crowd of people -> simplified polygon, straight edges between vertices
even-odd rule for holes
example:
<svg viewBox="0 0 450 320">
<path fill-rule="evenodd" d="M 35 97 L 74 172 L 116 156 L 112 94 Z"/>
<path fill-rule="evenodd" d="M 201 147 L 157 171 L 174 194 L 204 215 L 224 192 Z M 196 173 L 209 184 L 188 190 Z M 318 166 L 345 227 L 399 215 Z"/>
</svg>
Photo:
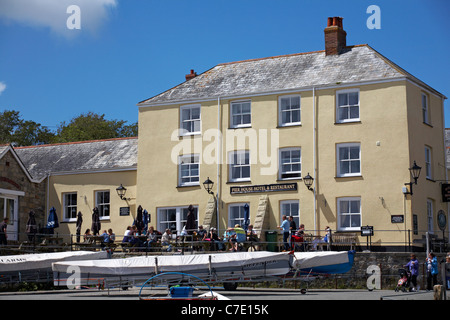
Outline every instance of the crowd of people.
<svg viewBox="0 0 450 320">
<path fill-rule="evenodd" d="M 426 290 L 428 291 L 433 290 L 434 285 L 438 284 L 439 264 L 436 255 L 431 251 L 425 259 L 424 266 L 426 270 Z M 420 263 L 417 258 L 416 254 L 410 254 L 410 260 L 404 267 L 408 270 L 409 283 L 411 287 L 411 291 L 419 291 L 420 287 L 417 282 L 417 279 L 419 275 Z M 450 263 L 450 251 L 444 260 L 441 261 L 441 263 Z M 447 288 L 450 288 L 450 281 L 448 278 L 446 284 Z"/>
<path fill-rule="evenodd" d="M 299 228 L 297 228 L 294 218 L 291 216 L 282 215 L 282 224 L 276 228 L 281 230 L 283 234 L 283 245 L 284 251 L 306 251 L 305 230 L 304 224 L 300 224 Z M 312 239 L 312 250 L 317 250 L 318 245 L 322 243 L 326 244 L 330 243 L 331 231 L 330 227 L 328 225 L 325 229 L 325 236 L 317 236 Z"/>
<path fill-rule="evenodd" d="M 167 228 L 162 232 L 155 230 L 154 226 L 149 226 L 147 230 L 138 230 L 137 225 L 128 226 L 124 233 L 121 243 L 130 245 L 130 246 L 146 250 L 154 246 L 165 246 L 167 251 L 173 251 L 175 240 L 179 241 L 188 239 L 194 241 L 203 242 L 194 247 L 200 249 L 206 247 L 201 244 L 208 244 L 208 249 L 212 251 L 238 251 L 243 247 L 243 243 L 250 243 L 253 245 L 260 241 L 257 233 L 254 229 L 252 224 L 248 225 L 245 231 L 239 224 L 235 224 L 234 227 L 230 227 L 225 230 L 222 236 L 219 235 L 216 228 L 212 227 L 207 230 L 200 224 L 196 230 L 188 230 L 184 227 L 179 235 L 173 234 L 171 230 Z M 305 232 L 305 227 L 303 223 L 297 228 L 294 220 L 292 216 L 282 215 L 282 223 L 278 228 L 282 230 L 283 240 L 283 251 L 306 251 Z M 316 250 L 319 243 L 329 243 L 330 227 L 325 227 L 325 236 L 316 238 L 312 240 L 312 250 Z M 100 237 L 103 238 L 102 247 L 115 242 L 116 238 L 112 230 L 104 230 Z M 90 229 L 87 229 L 84 235 L 84 242 L 90 242 L 93 236 Z"/>
<path fill-rule="evenodd" d="M 195 247 L 200 249 L 204 248 L 203 244 L 207 244 L 210 251 L 239 251 L 242 243 L 247 242 L 259 242 L 258 236 L 251 223 L 245 231 L 238 223 L 234 226 L 226 229 L 222 237 L 218 235 L 216 228 L 212 227 L 207 230 L 201 225 L 195 230 L 186 230 L 184 227 L 179 235 L 174 235 L 171 230 L 167 228 L 162 234 L 151 225 L 147 230 L 138 230 L 136 226 L 128 226 L 124 233 L 122 241 L 119 243 L 127 244 L 140 250 L 147 250 L 154 246 L 160 246 L 165 247 L 168 252 L 174 249 L 174 240 L 180 241 L 187 240 L 197 241 L 199 245 Z M 108 244 L 115 243 L 116 237 L 112 229 L 109 229 L 100 234 L 101 242 L 102 247 L 106 247 Z M 93 242 L 94 237 L 90 229 L 86 229 L 83 239 L 85 243 L 89 243 Z"/>
</svg>

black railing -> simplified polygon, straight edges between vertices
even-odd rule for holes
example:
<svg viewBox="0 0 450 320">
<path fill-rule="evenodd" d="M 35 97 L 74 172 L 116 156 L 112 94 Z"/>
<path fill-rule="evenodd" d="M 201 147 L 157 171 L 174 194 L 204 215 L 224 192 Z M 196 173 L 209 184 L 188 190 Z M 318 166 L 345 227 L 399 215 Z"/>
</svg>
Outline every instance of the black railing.
<svg viewBox="0 0 450 320">
<path fill-rule="evenodd" d="M 100 235 L 87 237 L 86 241 L 84 235 L 79 236 L 81 241 L 77 242 L 77 235 L 56 232 L 52 234 L 18 234 L 19 241 L 8 241 L 8 245 L 0 245 L 0 255 L 6 255 L 45 252 L 80 250 L 102 250 L 111 249 L 117 251 L 155 253 L 197 253 L 215 251 L 225 252 L 232 251 L 233 243 L 224 241 L 222 236 L 219 241 L 200 241 L 195 233 L 191 235 L 179 236 L 173 235 L 168 244 L 161 243 L 161 235 L 159 235 L 156 242 L 150 242 L 146 235 L 132 237 L 132 241 L 123 242 L 124 235 L 116 235 L 114 243 L 105 243 Z M 450 248 L 447 236 L 440 234 L 430 234 L 424 231 L 415 233 L 410 230 L 375 230 L 373 236 L 369 237 L 361 236 L 361 232 L 342 232 L 330 231 L 327 241 L 323 241 L 326 231 L 305 230 L 302 241 L 296 243 L 292 237 L 288 239 L 289 250 L 301 251 L 324 250 L 389 251 L 400 251 L 404 252 L 421 251 L 448 252 Z M 260 251 L 264 250 L 276 252 L 284 250 L 283 238 L 280 230 L 256 230 L 259 239 L 238 243 L 238 250 Z"/>
</svg>

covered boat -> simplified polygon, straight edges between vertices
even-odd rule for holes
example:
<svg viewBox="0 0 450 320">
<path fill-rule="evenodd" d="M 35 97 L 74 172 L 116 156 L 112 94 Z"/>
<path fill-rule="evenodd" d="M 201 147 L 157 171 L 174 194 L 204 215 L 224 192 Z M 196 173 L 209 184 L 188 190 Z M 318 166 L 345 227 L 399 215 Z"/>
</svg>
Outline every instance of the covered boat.
<svg viewBox="0 0 450 320">
<path fill-rule="evenodd" d="M 295 252 L 292 263 L 294 269 L 303 273 L 320 274 L 340 274 L 348 272 L 353 266 L 355 251 L 316 251 L 312 252 Z"/>
<path fill-rule="evenodd" d="M 72 276 L 72 272 L 67 273 L 75 267 L 80 273 L 80 284 L 84 285 L 101 280 L 112 282 L 118 281 L 123 284 L 124 280 L 134 284 L 141 283 L 156 274 L 167 272 L 182 272 L 191 274 L 203 279 L 214 281 L 220 281 L 242 277 L 253 278 L 284 275 L 290 271 L 290 255 L 286 253 L 258 252 L 243 252 L 208 254 L 139 257 L 119 259 L 60 262 L 52 263 L 54 285 L 65 286 L 68 278 Z"/>
<path fill-rule="evenodd" d="M 0 282 L 32 281 L 39 281 L 40 278 L 45 279 L 51 278 L 52 272 L 52 263 L 63 261 L 69 261 L 92 260 L 105 259 L 109 257 L 108 252 L 104 251 L 95 252 L 91 251 L 70 251 L 68 252 L 62 252 L 46 253 L 2 256 L 0 256 Z"/>
</svg>

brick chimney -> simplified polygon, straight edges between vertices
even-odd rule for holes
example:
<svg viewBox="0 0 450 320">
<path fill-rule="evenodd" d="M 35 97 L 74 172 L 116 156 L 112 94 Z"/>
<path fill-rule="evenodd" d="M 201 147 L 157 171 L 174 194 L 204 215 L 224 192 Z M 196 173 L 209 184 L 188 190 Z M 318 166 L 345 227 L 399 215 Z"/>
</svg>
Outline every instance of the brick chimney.
<svg viewBox="0 0 450 320">
<path fill-rule="evenodd" d="M 191 69 L 190 74 L 188 74 L 185 76 L 186 80 L 187 81 L 192 79 L 196 77 L 198 75 L 194 72 L 195 71 Z"/>
<path fill-rule="evenodd" d="M 325 35 L 325 49 L 326 55 L 336 55 L 341 53 L 342 49 L 346 47 L 346 37 L 347 33 L 344 31 L 342 22 L 343 18 L 341 17 L 329 17 L 327 26 L 324 31 Z"/>
</svg>

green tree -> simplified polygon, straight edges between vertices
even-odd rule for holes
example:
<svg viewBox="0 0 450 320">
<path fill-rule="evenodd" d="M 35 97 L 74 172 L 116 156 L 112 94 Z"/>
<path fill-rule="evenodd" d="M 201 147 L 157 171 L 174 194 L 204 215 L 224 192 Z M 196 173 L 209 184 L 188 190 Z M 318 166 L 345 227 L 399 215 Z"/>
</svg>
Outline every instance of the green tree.
<svg viewBox="0 0 450 320">
<path fill-rule="evenodd" d="M 126 125 L 126 121 L 120 120 L 106 120 L 104 114 L 100 115 L 92 112 L 88 112 L 72 119 L 69 123 L 63 122 L 58 126 L 56 138 L 56 142 L 69 142 L 91 140 L 96 140 L 114 138 L 137 136 L 137 123 L 130 125 Z"/>
<path fill-rule="evenodd" d="M 15 146 L 23 146 L 45 144 L 54 142 L 55 134 L 46 127 L 33 121 L 25 120 L 21 119 L 20 112 L 12 110 L 6 110 L 0 114 L 0 144 L 12 144 Z"/>
</svg>

